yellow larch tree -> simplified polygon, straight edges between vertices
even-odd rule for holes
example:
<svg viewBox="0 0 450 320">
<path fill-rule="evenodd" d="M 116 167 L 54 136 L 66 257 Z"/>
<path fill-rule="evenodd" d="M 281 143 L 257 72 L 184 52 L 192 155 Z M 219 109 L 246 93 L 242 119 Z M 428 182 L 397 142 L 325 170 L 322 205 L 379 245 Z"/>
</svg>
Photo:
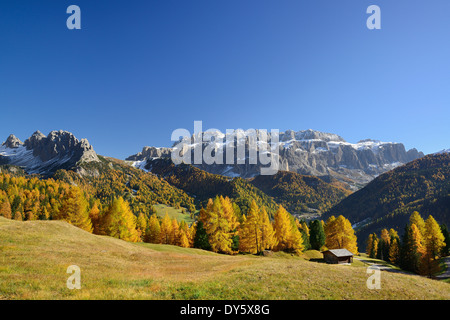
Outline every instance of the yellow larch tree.
<svg viewBox="0 0 450 320">
<path fill-rule="evenodd" d="M 147 224 L 147 229 L 144 238 L 145 242 L 157 244 L 161 243 L 161 228 L 159 220 L 156 214 L 153 214 L 150 218 Z"/>
<path fill-rule="evenodd" d="M 79 188 L 75 187 L 71 187 L 67 193 L 63 196 L 61 208 L 55 218 L 59 220 L 64 220 L 71 224 L 84 230 L 92 233 L 92 224 L 90 218 L 89 219 L 88 205 L 83 193 Z M 33 209 L 30 209 L 28 218 L 29 220 L 33 220 L 29 216 L 33 214 Z"/>
<path fill-rule="evenodd" d="M 440 271 L 438 260 L 443 247 L 445 247 L 444 236 L 439 225 L 431 214 L 426 221 L 425 226 L 425 236 L 423 240 L 424 244 L 424 252 L 421 263 L 420 273 L 425 275 L 432 276 L 436 273 Z"/>
<path fill-rule="evenodd" d="M 261 232 L 261 242 L 260 240 L 262 250 L 268 249 L 270 250 L 274 248 L 276 246 L 277 242 L 275 234 L 275 230 L 274 230 L 269 218 L 268 214 L 265 208 L 264 207 L 259 210 L 259 224 Z"/>
<path fill-rule="evenodd" d="M 350 221 L 341 215 L 337 219 L 333 216 L 328 219 L 326 225 L 325 229 L 326 237 L 326 244 L 325 244 L 328 249 L 346 249 L 354 254 L 358 254 L 357 243 L 357 239 L 351 224 Z"/>
<path fill-rule="evenodd" d="M 261 252 L 261 232 L 259 224 L 259 209 L 255 201 L 252 201 L 251 205 L 245 217 L 245 219 L 242 223 L 239 230 L 239 251 L 249 253 L 255 254 Z"/>
<path fill-rule="evenodd" d="M 273 227 L 275 232 L 275 236 L 277 244 L 274 248 L 275 250 L 280 251 L 284 250 L 296 252 L 297 254 L 301 253 L 304 249 L 302 236 L 292 216 L 280 205 L 275 215 L 274 220 Z"/>
<path fill-rule="evenodd" d="M 119 198 L 115 199 L 106 211 L 104 219 L 105 224 L 104 229 L 107 235 L 121 239 L 126 241 L 135 242 L 139 242 L 140 240 L 139 234 L 136 228 L 136 218 L 132 212 L 127 202 L 123 200 L 120 196 Z"/>
<path fill-rule="evenodd" d="M 206 210 L 206 216 L 204 226 L 209 238 L 209 241 L 212 251 L 221 253 L 232 254 L 237 253 L 232 250 L 233 236 L 236 231 L 232 229 L 233 227 L 233 222 L 234 221 L 230 220 L 230 215 L 225 212 L 223 207 L 222 202 L 218 196 L 213 200 L 209 200 Z"/>
<path fill-rule="evenodd" d="M 162 220 L 160 228 L 160 239 L 161 237 L 160 243 L 165 244 L 171 244 L 171 236 L 173 235 L 172 230 L 172 222 L 167 212 L 166 214 Z"/>
<path fill-rule="evenodd" d="M 419 230 L 423 239 L 424 235 L 425 236 L 426 231 L 425 222 L 421 216 L 417 211 L 415 211 L 411 214 L 410 218 L 409 223 L 410 221 L 410 225 L 415 224 L 416 226 Z"/>
<path fill-rule="evenodd" d="M 170 243 L 173 245 L 179 245 L 180 243 L 180 230 L 178 222 L 176 218 L 175 217 L 172 221 L 172 225 L 170 237 Z"/>
</svg>

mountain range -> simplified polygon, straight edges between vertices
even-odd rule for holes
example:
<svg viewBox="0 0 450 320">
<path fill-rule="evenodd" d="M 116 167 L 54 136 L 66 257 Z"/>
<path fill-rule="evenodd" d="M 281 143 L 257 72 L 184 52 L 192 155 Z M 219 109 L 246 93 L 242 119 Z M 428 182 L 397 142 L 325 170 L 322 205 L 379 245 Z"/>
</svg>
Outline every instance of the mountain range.
<svg viewBox="0 0 450 320">
<path fill-rule="evenodd" d="M 401 143 L 395 143 L 366 140 L 353 144 L 334 134 L 307 130 L 298 132 L 288 131 L 281 134 L 278 144 L 283 170 L 272 176 L 257 175 L 262 164 L 222 165 L 176 165 L 169 159 L 173 148 L 145 147 L 141 152 L 122 160 L 98 155 L 86 139 L 78 140 L 72 133 L 65 131 L 52 131 L 46 136 L 38 131 L 23 142 L 11 134 L 0 147 L 0 171 L 20 167 L 27 173 L 46 178 L 50 177 L 83 187 L 85 191 L 106 203 L 114 197 L 121 196 L 128 201 L 135 212 L 152 213 L 152 205 L 160 203 L 178 208 L 183 207 L 192 213 L 206 205 L 207 199 L 220 195 L 230 197 L 245 213 L 252 200 L 267 208 L 271 216 L 280 203 L 291 213 L 307 220 L 318 218 L 325 219 L 331 215 L 343 215 L 351 221 L 361 238 L 384 227 L 401 228 L 412 211 L 419 210 L 423 215 L 432 214 L 440 222 L 449 223 L 450 193 L 450 155 L 446 150 L 426 156 L 414 149 L 407 151 Z M 214 144 L 219 146 L 220 140 L 202 143 L 203 149 Z M 248 139 L 239 142 L 249 144 Z"/>
<path fill-rule="evenodd" d="M 328 182 L 338 180 L 351 190 L 358 190 L 379 175 L 401 165 L 424 156 L 424 154 L 414 149 L 406 150 L 402 143 L 384 142 L 368 139 L 353 143 L 346 142 L 343 138 L 335 134 L 310 130 L 296 131 L 289 130 L 279 134 L 278 142 L 273 142 L 272 136 L 268 132 L 268 141 L 272 151 L 277 147 L 279 151 L 280 166 L 282 171 L 289 171 L 305 175 L 311 175 L 320 177 Z M 255 133 L 233 131 L 236 137 L 240 134 L 245 137 L 233 140 L 236 152 L 237 147 L 244 146 L 246 151 L 245 164 L 226 164 L 226 152 L 224 135 L 219 132 L 214 135 L 214 139 L 203 139 L 202 152 L 207 148 L 211 148 L 218 152 L 223 149 L 223 164 L 194 164 L 198 168 L 211 173 L 232 177 L 252 178 L 260 175 L 260 169 L 265 166 L 258 160 L 257 164 L 250 164 L 248 148 L 252 134 L 262 135 L 257 129 Z M 157 158 L 169 158 L 173 148 L 166 148 L 144 147 L 142 151 L 127 158 L 128 161 L 133 161 L 135 167 L 145 167 L 148 161 Z M 194 153 L 195 142 L 200 140 L 194 135 L 191 139 L 188 152 Z M 236 154 L 232 155 L 236 158 Z"/>
</svg>

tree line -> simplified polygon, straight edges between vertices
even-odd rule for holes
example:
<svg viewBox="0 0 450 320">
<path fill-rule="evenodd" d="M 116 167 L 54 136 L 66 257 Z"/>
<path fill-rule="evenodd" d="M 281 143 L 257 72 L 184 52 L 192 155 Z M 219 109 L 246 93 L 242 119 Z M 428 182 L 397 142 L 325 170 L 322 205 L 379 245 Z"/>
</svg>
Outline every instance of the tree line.
<svg viewBox="0 0 450 320">
<path fill-rule="evenodd" d="M 448 256 L 450 247 L 450 238 L 448 230 L 445 224 L 439 225 L 431 214 L 425 221 L 417 211 L 411 214 L 408 224 L 405 227 L 404 235 L 401 240 L 398 234 L 394 229 L 382 229 L 379 238 L 375 232 L 369 235 L 367 241 L 367 253 L 369 257 L 384 260 L 393 264 L 397 265 L 401 268 L 418 274 L 430 276 L 440 271 L 439 263 L 439 259 L 444 256 Z"/>
<path fill-rule="evenodd" d="M 327 222 L 316 220 L 309 223 L 296 219 L 280 205 L 272 218 L 267 212 L 266 206 L 258 206 L 257 202 L 253 200 L 244 215 L 239 205 L 228 197 L 218 196 L 208 200 L 206 207 L 201 209 L 196 217 L 196 221 L 189 226 L 185 221 L 180 222 L 167 216 L 160 218 L 152 209 L 148 215 L 141 211 L 134 213 L 128 202 L 121 197 L 114 198 L 106 204 L 94 197 L 89 195 L 79 187 L 64 182 L 51 179 L 43 180 L 36 178 L 14 177 L 3 173 L 0 177 L 0 215 L 6 218 L 20 220 L 64 220 L 79 228 L 95 234 L 112 236 L 126 241 L 176 245 L 183 247 L 193 247 L 225 254 L 235 254 L 239 253 L 262 254 L 265 250 L 282 251 L 299 254 L 306 250 L 313 249 L 317 250 L 345 248 L 357 254 L 356 237 L 349 221 L 342 216 L 329 218 Z"/>
</svg>

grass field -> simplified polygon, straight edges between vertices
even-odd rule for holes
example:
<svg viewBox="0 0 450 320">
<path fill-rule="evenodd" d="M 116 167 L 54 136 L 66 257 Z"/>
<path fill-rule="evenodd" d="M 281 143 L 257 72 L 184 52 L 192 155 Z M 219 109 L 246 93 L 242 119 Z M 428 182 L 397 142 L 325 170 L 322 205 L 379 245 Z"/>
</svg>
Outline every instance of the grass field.
<svg viewBox="0 0 450 320">
<path fill-rule="evenodd" d="M 178 209 L 162 204 L 155 204 L 157 205 L 153 205 L 153 207 L 156 211 L 157 215 L 161 217 L 162 219 L 168 212 L 168 214 L 171 219 L 175 218 L 180 222 L 184 220 L 185 222 L 189 224 L 195 221 L 190 217 L 190 214 L 182 213 L 182 208 Z"/>
<path fill-rule="evenodd" d="M 272 257 L 258 257 L 250 255 L 227 256 L 195 249 L 188 249 L 165 245 L 135 244 L 108 237 L 92 235 L 61 221 L 44 221 L 18 222 L 0 218 L 0 299 L 231 299 L 235 300 L 246 299 L 450 299 L 450 284 L 420 277 L 382 272 L 382 289 L 369 291 L 366 286 L 367 275 L 365 266 L 357 264 L 350 266 L 329 265 L 315 261 L 321 257 L 317 251 L 306 252 L 301 258 L 283 253 L 277 253 Z M 81 290 L 67 290 L 66 282 L 69 275 L 65 272 L 70 264 L 81 267 Z"/>
</svg>

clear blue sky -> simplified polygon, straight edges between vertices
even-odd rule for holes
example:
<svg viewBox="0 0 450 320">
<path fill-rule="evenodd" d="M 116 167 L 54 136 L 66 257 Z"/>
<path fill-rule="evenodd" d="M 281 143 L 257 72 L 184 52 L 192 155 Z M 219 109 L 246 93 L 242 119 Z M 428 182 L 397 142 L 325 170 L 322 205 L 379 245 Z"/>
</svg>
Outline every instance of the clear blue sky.
<svg viewBox="0 0 450 320">
<path fill-rule="evenodd" d="M 205 129 L 250 128 L 292 130 L 311 129 L 337 133 L 352 143 L 366 138 L 400 142 L 428 153 L 450 147 L 450 1 L 446 0 L 319 0 L 142 0 L 115 1 L 97 0 L 45 1 L 1 0 L 0 8 L 0 141 L 13 132 L 23 140 L 38 129 L 46 134 L 52 130 L 69 130 L 79 138 L 87 138 L 99 154 L 124 158 L 141 150 L 144 145 L 169 146 L 171 132 L 178 127 L 193 130 L 193 120 L 203 120 Z M 382 29 L 371 31 L 366 28 L 366 8 L 372 4 L 380 5 L 382 12 Z M 68 30 L 66 8 L 72 4 L 80 5 L 82 13 L 82 30 Z"/>
</svg>

